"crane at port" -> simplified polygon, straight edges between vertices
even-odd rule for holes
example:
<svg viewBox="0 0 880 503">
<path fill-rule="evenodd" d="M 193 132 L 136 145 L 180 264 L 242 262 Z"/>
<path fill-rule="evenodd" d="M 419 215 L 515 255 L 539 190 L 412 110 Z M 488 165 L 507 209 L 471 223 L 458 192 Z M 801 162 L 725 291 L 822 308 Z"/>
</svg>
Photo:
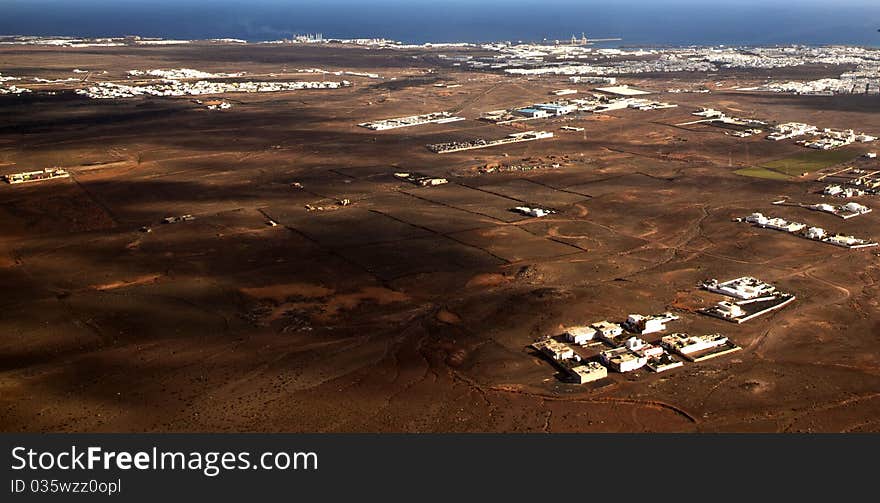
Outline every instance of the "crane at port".
<svg viewBox="0 0 880 503">
<path fill-rule="evenodd" d="M 573 33 L 570 39 L 569 45 L 576 46 L 582 46 L 591 45 L 595 43 L 600 42 L 620 41 L 623 39 L 618 37 L 614 38 L 603 38 L 591 39 L 587 38 L 584 32 L 582 32 L 580 38 L 577 38 Z"/>
</svg>

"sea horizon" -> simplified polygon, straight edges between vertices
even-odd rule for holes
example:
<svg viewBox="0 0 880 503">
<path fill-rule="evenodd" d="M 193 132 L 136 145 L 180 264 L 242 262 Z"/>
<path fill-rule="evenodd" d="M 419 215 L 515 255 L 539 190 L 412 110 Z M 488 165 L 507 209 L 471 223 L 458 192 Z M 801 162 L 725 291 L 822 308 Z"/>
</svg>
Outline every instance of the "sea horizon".
<svg viewBox="0 0 880 503">
<path fill-rule="evenodd" d="M 196 40 L 230 38 L 259 42 L 290 38 L 297 34 L 322 33 L 325 38 L 383 38 L 409 44 L 435 43 L 538 42 L 566 41 L 572 37 L 623 38 L 618 42 L 600 44 L 607 47 L 763 46 L 790 45 L 848 45 L 880 48 L 880 2 L 850 1 L 833 5 L 809 0 L 781 7 L 763 5 L 755 0 L 721 1 L 709 6 L 693 0 L 685 0 L 657 5 L 645 0 L 623 0 L 612 5 L 591 0 L 552 0 L 540 3 L 522 0 L 473 2 L 458 0 L 431 0 L 420 2 L 384 0 L 367 4 L 346 0 L 284 2 L 280 0 L 257 0 L 244 4 L 227 0 L 83 0 L 79 1 L 47 0 L 0 0 L 0 33 L 38 36 L 113 37 L 132 35 L 170 39 Z"/>
</svg>

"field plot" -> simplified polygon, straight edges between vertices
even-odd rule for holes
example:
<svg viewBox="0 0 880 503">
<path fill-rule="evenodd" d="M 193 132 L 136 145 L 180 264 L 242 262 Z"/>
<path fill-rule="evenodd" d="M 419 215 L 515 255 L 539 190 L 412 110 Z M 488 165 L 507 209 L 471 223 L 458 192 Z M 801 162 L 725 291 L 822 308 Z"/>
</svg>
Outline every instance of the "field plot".
<svg viewBox="0 0 880 503">
<path fill-rule="evenodd" d="M 525 179 L 515 179 L 508 181 L 479 186 L 480 189 L 520 201 L 526 204 L 554 207 L 566 206 L 587 199 L 584 195 L 566 190 L 556 189 L 533 180 Z"/>
<path fill-rule="evenodd" d="M 377 196 L 369 201 L 370 209 L 385 214 L 395 219 L 442 234 L 498 225 L 498 221 L 494 218 L 436 203 L 405 194 Z"/>
<path fill-rule="evenodd" d="M 440 186 L 420 189 L 408 189 L 403 191 L 413 196 L 433 202 L 449 206 L 476 214 L 490 217 L 503 222 L 514 222 L 528 217 L 510 211 L 510 209 L 520 205 L 520 201 L 477 189 L 455 184 L 449 184 Z"/>
<path fill-rule="evenodd" d="M 827 151 L 815 150 L 810 150 L 800 154 L 777 160 L 764 163 L 760 166 L 784 175 L 793 176 L 799 176 L 805 173 L 812 173 L 839 164 L 855 159 L 862 151 L 850 147 Z"/>
<path fill-rule="evenodd" d="M 362 266 L 370 272 L 385 280 L 393 280 L 405 276 L 422 273 L 489 270 L 503 263 L 501 259 L 474 246 L 468 246 L 456 240 L 440 236 L 435 236 L 345 249 L 341 253 L 350 260 Z"/>
<path fill-rule="evenodd" d="M 789 180 L 793 177 L 778 171 L 764 167 L 757 166 L 759 167 L 752 167 L 744 168 L 734 171 L 735 174 L 743 176 L 772 180 Z M 800 173 L 796 174 L 800 176 Z"/>
<path fill-rule="evenodd" d="M 492 228 L 476 230 L 453 234 L 452 238 L 486 250 L 510 262 L 515 262 L 540 259 L 573 254 L 581 251 L 576 247 L 535 236 L 526 231 L 515 226 L 500 226 Z"/>
<path fill-rule="evenodd" d="M 321 245 L 331 248 L 338 248 L 384 242 L 391 242 L 413 238 L 431 236 L 430 232 L 381 214 L 358 208 L 342 208 L 332 211 L 307 213 L 296 220 L 288 220 L 280 217 L 278 222 L 295 229 Z M 351 232 L 354 227 L 359 232 Z"/>
</svg>

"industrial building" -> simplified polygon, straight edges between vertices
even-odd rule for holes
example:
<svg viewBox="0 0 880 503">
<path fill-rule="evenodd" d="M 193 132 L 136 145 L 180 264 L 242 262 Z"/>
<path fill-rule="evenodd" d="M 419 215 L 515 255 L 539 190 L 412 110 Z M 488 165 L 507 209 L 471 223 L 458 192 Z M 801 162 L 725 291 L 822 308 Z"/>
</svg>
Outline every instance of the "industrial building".
<svg viewBox="0 0 880 503">
<path fill-rule="evenodd" d="M 165 217 L 161 222 L 165 224 L 169 224 L 195 220 L 195 216 L 188 214 L 178 216 L 173 216 Z"/>
<path fill-rule="evenodd" d="M 385 130 L 422 125 L 433 123 L 440 124 L 466 120 L 464 117 L 455 116 L 448 112 L 435 112 L 425 114 L 394 118 L 362 123 L 358 124 L 358 126 L 374 130 Z"/>
<path fill-rule="evenodd" d="M 407 181 L 411 183 L 425 187 L 440 185 L 448 183 L 447 178 L 437 177 L 433 177 L 417 173 L 405 172 L 400 172 L 393 174 L 396 178 Z"/>
<path fill-rule="evenodd" d="M 518 206 L 510 210 L 524 215 L 537 218 L 556 213 L 556 210 L 542 208 L 522 206 Z"/>
<path fill-rule="evenodd" d="M 550 118 L 550 112 L 542 109 L 528 107 L 530 108 L 526 108 L 516 109 L 515 113 L 527 118 L 531 119 Z"/>
<path fill-rule="evenodd" d="M 609 94 L 628 97 L 651 94 L 650 92 L 632 88 L 627 85 L 622 85 L 618 86 L 613 86 L 609 87 L 597 88 L 594 90 L 596 91 Z"/>
<path fill-rule="evenodd" d="M 573 113 L 578 110 L 578 106 L 568 102 L 558 102 L 556 103 L 541 103 L 533 105 L 533 108 L 547 112 L 550 116 L 557 117 Z"/>
<path fill-rule="evenodd" d="M 6 175 L 3 178 L 10 184 L 17 184 L 42 181 L 61 178 L 67 178 L 71 175 L 66 171 L 59 168 L 48 168 L 38 171 L 23 172 Z"/>
<path fill-rule="evenodd" d="M 514 143 L 550 138 L 554 136 L 553 132 L 539 131 L 527 131 L 525 132 L 513 133 L 503 138 L 494 140 L 487 140 L 479 139 L 467 141 L 442 143 L 427 145 L 427 148 L 433 152 L 441 154 L 468 150 L 485 148 Z"/>
<path fill-rule="evenodd" d="M 837 246 L 854 249 L 873 247 L 879 246 L 877 242 L 846 235 L 838 234 L 831 234 L 821 228 L 815 227 L 808 228 L 806 224 L 795 222 L 790 222 L 781 218 L 769 218 L 760 213 L 754 213 L 748 217 L 735 219 L 735 221 L 751 223 L 758 227 L 767 228 L 787 232 L 796 236 Z"/>
<path fill-rule="evenodd" d="M 616 77 L 609 77 L 587 76 L 572 76 L 568 78 L 571 83 L 598 84 L 616 85 L 617 81 Z"/>
</svg>

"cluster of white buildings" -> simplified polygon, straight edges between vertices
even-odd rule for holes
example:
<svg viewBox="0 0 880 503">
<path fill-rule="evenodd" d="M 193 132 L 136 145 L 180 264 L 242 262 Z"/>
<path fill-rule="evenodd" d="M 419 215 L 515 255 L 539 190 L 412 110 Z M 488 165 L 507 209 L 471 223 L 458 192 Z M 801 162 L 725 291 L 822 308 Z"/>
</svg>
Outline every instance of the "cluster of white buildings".
<svg viewBox="0 0 880 503">
<path fill-rule="evenodd" d="M 705 119 L 679 124 L 681 126 L 695 124 L 700 122 L 738 126 L 746 128 L 733 131 L 727 134 L 739 137 L 746 137 L 762 133 L 764 128 L 768 128 L 772 131 L 765 138 L 772 141 L 780 141 L 809 135 L 811 137 L 797 142 L 799 144 L 812 149 L 829 150 L 857 142 L 865 143 L 875 141 L 876 137 L 850 129 L 846 130 L 836 130 L 828 128 L 821 129 L 813 125 L 796 122 L 790 122 L 771 125 L 764 121 L 753 119 L 745 119 L 727 116 L 724 112 L 710 108 L 704 108 L 691 114 Z"/>
<path fill-rule="evenodd" d="M 132 77 L 155 77 L 163 79 L 176 80 L 199 79 L 228 78 L 245 76 L 245 72 L 231 73 L 212 73 L 186 68 L 170 69 L 130 70 L 126 74 Z"/>
<path fill-rule="evenodd" d="M 103 82 L 85 89 L 78 89 L 76 93 L 94 99 L 111 99 L 141 96 L 181 96 L 208 95 L 232 93 L 254 93 L 288 91 L 311 89 L 338 89 L 352 85 L 349 81 L 256 81 L 234 82 L 217 82 L 201 80 L 193 81 L 165 80 L 157 83 L 138 85 L 128 85 L 109 82 Z"/>
<path fill-rule="evenodd" d="M 775 217 L 767 217 L 760 213 L 754 213 L 747 217 L 735 220 L 750 223 L 758 227 L 771 229 L 786 232 L 804 238 L 851 249 L 874 247 L 878 246 L 877 242 L 841 234 L 832 234 L 820 227 L 811 227 L 806 224 L 797 222 L 791 222 L 781 218 Z"/>
<path fill-rule="evenodd" d="M 448 112 L 443 111 L 417 115 L 373 121 L 358 124 L 358 126 L 374 130 L 387 130 L 405 127 L 409 127 L 432 123 L 441 124 L 466 120 L 462 117 L 456 116 Z"/>
<path fill-rule="evenodd" d="M 811 95 L 828 96 L 842 94 L 859 94 L 876 95 L 880 94 L 880 61 L 863 61 L 855 70 L 842 73 L 839 78 L 826 78 L 808 81 L 770 82 L 764 85 L 738 89 L 745 91 L 755 91 L 796 94 L 801 95 Z"/>
<path fill-rule="evenodd" d="M 648 343 L 637 336 L 664 331 L 668 322 L 678 320 L 678 316 L 668 312 L 655 315 L 630 314 L 625 322 L 619 324 L 603 320 L 587 326 L 576 326 L 568 327 L 563 335 L 568 342 L 580 345 L 590 345 L 596 338 L 613 347 L 599 352 L 599 359 L 607 366 L 618 372 L 629 372 L 647 366 L 657 372 L 680 366 L 682 362 L 671 359 L 662 348 Z M 627 337 L 625 331 L 636 335 Z"/>
<path fill-rule="evenodd" d="M 803 95 L 826 96 L 841 94 L 866 94 L 875 95 L 880 94 L 880 77 L 871 79 L 862 77 L 856 78 L 849 77 L 845 78 L 830 78 L 806 81 L 772 82 L 764 85 L 737 89 L 743 91 L 759 91 Z"/>
<path fill-rule="evenodd" d="M 872 92 L 876 87 L 877 67 L 880 62 L 880 51 L 856 47 L 812 47 L 798 46 L 776 47 L 693 47 L 653 49 L 614 49 L 561 45 L 515 44 L 483 44 L 478 48 L 495 53 L 488 56 L 475 56 L 465 53 L 440 56 L 457 64 L 481 69 L 500 70 L 513 75 L 584 75 L 601 76 L 667 72 L 693 72 L 714 73 L 724 68 L 747 69 L 770 69 L 814 64 L 837 65 L 855 65 L 857 70 L 841 76 L 841 80 L 851 82 L 850 88 L 857 92 Z M 845 81 L 840 88 L 846 87 Z"/>
<path fill-rule="evenodd" d="M 818 132 L 816 136 L 810 139 L 801 140 L 798 143 L 806 147 L 822 150 L 829 150 L 858 142 L 865 143 L 875 141 L 877 137 L 862 133 L 855 132 L 851 129 L 839 131 L 826 128 Z"/>
<path fill-rule="evenodd" d="M 876 137 L 863 133 L 858 133 L 851 129 L 845 130 L 835 130 L 827 128 L 822 129 L 808 124 L 792 122 L 777 125 L 773 127 L 773 133 L 767 136 L 768 140 L 778 141 L 808 135 L 812 138 L 800 140 L 798 144 L 811 148 L 822 150 L 829 150 L 857 142 L 865 143 L 875 141 Z"/>
<path fill-rule="evenodd" d="M 727 300 L 719 302 L 713 306 L 700 310 L 702 313 L 736 323 L 742 323 L 762 315 L 781 308 L 795 300 L 795 296 L 779 291 L 772 285 L 750 276 L 746 276 L 720 283 L 714 279 L 705 282 L 700 286 L 704 289 L 736 300 Z"/>
<path fill-rule="evenodd" d="M 47 168 L 42 170 L 9 174 L 2 177 L 10 184 L 18 184 L 35 182 L 61 178 L 67 178 L 71 176 L 66 170 L 58 168 Z"/>
<path fill-rule="evenodd" d="M 109 38 L 95 38 L 53 37 L 29 36 L 11 36 L 0 39 L 0 45 L 30 45 L 60 47 L 73 47 L 77 48 L 96 47 L 115 47 L 127 45 L 128 41 L 135 42 L 135 38 L 121 38 L 117 37 Z"/>
<path fill-rule="evenodd" d="M 857 142 L 866 143 L 875 141 L 877 137 L 855 131 L 851 129 L 843 130 L 836 130 L 828 128 L 821 129 L 808 124 L 792 122 L 777 125 L 773 127 L 773 133 L 767 136 L 768 140 L 778 141 L 808 135 L 812 137 L 799 141 L 798 144 L 811 148 L 822 150 L 830 150 Z"/>
<path fill-rule="evenodd" d="M 627 75 L 647 73 L 686 72 L 699 72 L 703 73 L 715 71 L 715 67 L 708 63 L 696 61 L 662 57 L 654 60 L 637 60 L 614 62 L 605 65 L 587 64 L 570 65 L 572 64 L 549 65 L 527 68 L 504 68 L 505 73 L 516 75 L 596 75 L 602 76 L 609 75 Z"/>
<path fill-rule="evenodd" d="M 632 97 L 622 97 L 612 98 L 605 94 L 594 94 L 590 97 L 533 104 L 518 108 L 493 110 L 483 113 L 479 119 L 498 124 L 507 124 L 515 122 L 538 119 L 546 119 L 568 115 L 579 112 L 604 113 L 615 110 L 633 109 L 645 111 L 674 108 L 679 105 Z M 646 92 L 624 87 L 614 89 L 632 90 L 636 94 L 648 94 Z"/>
<path fill-rule="evenodd" d="M 880 193 L 880 171 L 876 170 L 871 171 L 853 168 L 850 168 L 842 172 L 835 173 L 835 177 L 843 181 L 842 182 L 827 185 L 823 190 L 824 195 L 836 197 L 849 197 L 862 196 L 868 194 L 875 195 Z M 850 177 L 841 176 L 843 173 Z"/>
<path fill-rule="evenodd" d="M 841 218 L 846 219 L 853 218 L 853 217 L 870 213 L 872 209 L 864 205 L 854 202 L 849 202 L 841 205 L 833 205 L 825 203 L 821 203 L 812 205 L 805 205 L 804 207 L 813 210 L 832 214 Z"/>
<path fill-rule="evenodd" d="M 605 378 L 609 369 L 621 373 L 631 372 L 643 368 L 659 372 L 682 366 L 684 362 L 672 353 L 679 355 L 690 361 L 699 361 L 741 349 L 721 334 L 694 336 L 678 333 L 662 337 L 655 343 L 648 342 L 640 336 L 667 330 L 666 324 L 680 318 L 670 312 L 650 316 L 631 314 L 623 324 L 602 321 L 587 325 L 572 326 L 565 329 L 561 338 L 547 337 L 531 345 L 547 356 L 579 384 Z M 589 346 L 604 346 L 596 355 L 596 361 L 585 361 L 572 345 Z M 720 288 L 743 289 L 745 295 L 762 291 L 757 285 L 741 285 L 723 284 Z"/>
<path fill-rule="evenodd" d="M 4 95 L 15 94 L 13 95 L 31 93 L 31 89 L 18 87 L 14 85 L 4 86 L 0 85 L 0 95 Z"/>
<path fill-rule="evenodd" d="M 583 384 L 599 380 L 607 377 L 608 372 L 606 367 L 597 362 L 584 362 L 578 354 L 568 345 L 550 338 L 533 343 L 532 347 L 544 354 L 560 367 L 564 371 L 579 384 Z"/>
<path fill-rule="evenodd" d="M 30 89 L 18 87 L 12 84 L 6 85 L 4 83 L 12 81 L 17 81 L 21 79 L 16 77 L 6 76 L 0 74 L 0 95 L 9 94 L 17 94 L 30 93 L 31 91 Z"/>
<path fill-rule="evenodd" d="M 823 190 L 823 194 L 828 196 L 848 198 L 865 195 L 868 192 L 858 187 L 843 186 L 838 184 L 829 184 Z"/>
<path fill-rule="evenodd" d="M 773 126 L 773 132 L 765 138 L 769 140 L 776 141 L 797 137 L 816 132 L 819 128 L 808 124 L 793 122 L 789 122 Z"/>
</svg>

